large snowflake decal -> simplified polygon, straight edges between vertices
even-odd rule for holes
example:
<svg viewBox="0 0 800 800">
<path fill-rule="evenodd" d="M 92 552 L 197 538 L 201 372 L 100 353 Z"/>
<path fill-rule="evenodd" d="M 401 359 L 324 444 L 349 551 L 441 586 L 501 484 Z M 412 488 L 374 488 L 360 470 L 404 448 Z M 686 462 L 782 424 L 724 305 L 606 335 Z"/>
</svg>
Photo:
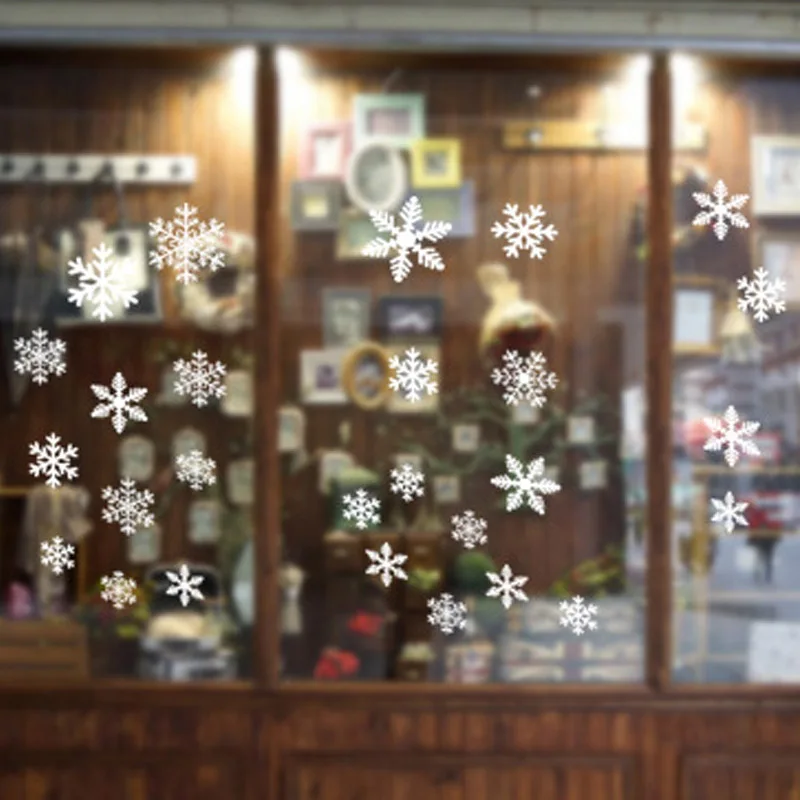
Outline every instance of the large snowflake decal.
<svg viewBox="0 0 800 800">
<path fill-rule="evenodd" d="M 19 357 L 14 362 L 14 370 L 20 374 L 30 374 L 32 381 L 39 385 L 47 383 L 50 376 L 62 376 L 66 370 L 65 356 L 66 352 L 66 342 L 57 338 L 50 341 L 47 331 L 41 328 L 33 330 L 30 339 L 21 338 L 14 340 L 14 349 Z"/>
<path fill-rule="evenodd" d="M 486 520 L 478 516 L 471 510 L 467 510 L 461 515 L 454 515 L 451 520 L 452 526 L 451 534 L 453 539 L 460 542 L 467 549 L 472 549 L 476 546 L 485 544 L 488 540 L 486 533 L 488 525 Z"/>
<path fill-rule="evenodd" d="M 585 630 L 597 630 L 597 623 L 594 618 L 597 616 L 597 608 L 594 604 L 584 605 L 584 599 L 580 596 L 574 596 L 570 602 L 566 601 L 562 601 L 559 606 L 561 612 L 560 621 L 561 626 L 570 628 L 574 634 L 579 636 L 583 634 Z"/>
<path fill-rule="evenodd" d="M 558 234 L 553 224 L 543 225 L 542 220 L 546 213 L 541 205 L 530 205 L 527 212 L 520 212 L 517 204 L 507 203 L 502 212 L 508 219 L 504 222 L 496 221 L 491 230 L 496 238 L 505 238 L 508 243 L 503 249 L 505 254 L 510 258 L 518 258 L 521 250 L 529 252 L 532 258 L 542 259 L 546 251 L 542 245 L 545 240 L 552 242 Z"/>
<path fill-rule="evenodd" d="M 541 408 L 546 402 L 545 391 L 556 387 L 558 380 L 554 373 L 547 370 L 546 359 L 541 352 L 532 352 L 525 359 L 517 350 L 506 350 L 502 356 L 504 367 L 494 369 L 491 376 L 493 382 L 497 385 L 501 385 L 505 390 L 503 397 L 507 404 L 515 406 L 522 400 L 527 400 L 532 407 Z"/>
<path fill-rule="evenodd" d="M 127 605 L 132 605 L 136 603 L 137 599 L 137 582 L 132 578 L 126 577 L 123 572 L 117 570 L 110 576 L 101 576 L 101 583 L 102 589 L 101 594 L 101 598 L 112 605 L 116 610 L 122 610 Z"/>
<path fill-rule="evenodd" d="M 389 365 L 396 373 L 396 377 L 390 378 L 389 383 L 390 388 L 395 391 L 400 391 L 406 400 L 412 402 L 420 401 L 423 393 L 436 394 L 438 390 L 438 382 L 431 377 L 438 374 L 438 365 L 436 361 L 428 359 L 423 362 L 420 358 L 421 354 L 416 348 L 412 347 L 405 351 L 402 359 L 396 355 L 390 358 Z"/>
<path fill-rule="evenodd" d="M 117 372 L 112 379 L 110 387 L 97 384 L 91 385 L 91 389 L 100 403 L 96 405 L 91 414 L 92 418 L 110 418 L 115 431 L 120 434 L 125 430 L 128 420 L 139 422 L 146 422 L 148 417 L 138 403 L 147 395 L 147 389 L 140 387 L 128 387 L 126 380 L 121 372 Z"/>
<path fill-rule="evenodd" d="M 352 494 L 346 494 L 343 498 L 343 515 L 345 519 L 354 521 L 357 528 L 364 529 L 370 525 L 378 525 L 380 521 L 380 500 L 369 493 L 364 489 L 358 489 Z"/>
<path fill-rule="evenodd" d="M 42 542 L 40 546 L 41 553 L 41 557 L 40 561 L 43 566 L 49 567 L 54 574 L 59 575 L 66 569 L 72 569 L 75 565 L 73 557 L 75 550 L 74 545 L 67 543 L 59 536 L 55 536 L 48 542 Z"/>
<path fill-rule="evenodd" d="M 408 576 L 401 566 L 408 559 L 406 554 L 394 554 L 388 542 L 383 542 L 379 552 L 369 549 L 365 551 L 371 562 L 366 569 L 366 575 L 379 575 L 384 586 L 389 587 L 393 578 L 400 580 L 407 580 Z"/>
<path fill-rule="evenodd" d="M 406 463 L 397 468 L 391 470 L 390 477 L 392 481 L 390 484 L 390 491 L 395 494 L 400 494 L 404 502 L 411 502 L 415 496 L 420 497 L 424 496 L 424 482 L 425 478 L 423 473 L 414 469 L 411 464 Z"/>
<path fill-rule="evenodd" d="M 528 596 L 521 588 L 529 581 L 527 576 L 515 576 L 507 563 L 501 570 L 499 574 L 491 572 L 486 573 L 487 577 L 492 584 L 485 594 L 491 598 L 500 597 L 503 605 L 506 609 L 510 608 L 514 600 L 522 602 L 528 602 Z"/>
<path fill-rule="evenodd" d="M 760 423 L 740 420 L 738 413 L 734 406 L 729 406 L 721 418 L 705 418 L 704 422 L 712 434 L 707 440 L 704 446 L 704 450 L 710 452 L 724 452 L 724 460 L 731 468 L 736 465 L 741 455 L 760 456 L 760 451 L 751 438 L 760 429 Z"/>
<path fill-rule="evenodd" d="M 216 483 L 216 464 L 214 460 L 206 457 L 198 450 L 193 450 L 186 454 L 179 454 L 176 458 L 176 475 L 179 481 L 188 484 L 192 490 L 199 491 L 205 486 L 210 486 Z"/>
<path fill-rule="evenodd" d="M 545 461 L 542 457 L 533 460 L 525 466 L 516 458 L 509 454 L 505 459 L 507 473 L 490 479 L 493 485 L 507 492 L 506 507 L 509 512 L 519 508 L 525 503 L 533 510 L 541 515 L 545 513 L 544 496 L 553 494 L 560 491 L 561 487 L 557 482 L 545 477 Z"/>
<path fill-rule="evenodd" d="M 158 248 L 150 253 L 150 263 L 159 270 L 169 265 L 177 274 L 177 281 L 185 285 L 198 281 L 198 273 L 203 269 L 209 269 L 212 273 L 224 266 L 224 255 L 220 248 L 222 238 L 224 234 L 224 224 L 212 218 L 208 223 L 197 219 L 197 208 L 186 203 L 175 209 L 176 217 L 166 223 L 161 217 L 150 223 L 150 235 L 156 238 Z"/>
<path fill-rule="evenodd" d="M 165 593 L 170 596 L 178 596 L 180 602 L 183 607 L 187 607 L 191 599 L 198 600 L 203 600 L 204 596 L 198 587 L 204 582 L 204 575 L 193 575 L 188 567 L 185 563 L 180 566 L 178 573 L 168 570 L 165 574 L 170 583 Z"/>
<path fill-rule="evenodd" d="M 68 301 L 81 308 L 86 303 L 93 307 L 92 316 L 97 318 L 102 322 L 114 316 L 120 305 L 125 309 L 138 303 L 137 292 L 130 288 L 131 261 L 127 258 L 116 259 L 113 250 L 102 242 L 98 247 L 93 249 L 93 259 L 85 262 L 79 257 L 68 263 L 68 275 L 78 277 L 78 287 L 68 288 Z"/>
<path fill-rule="evenodd" d="M 693 221 L 694 226 L 705 226 L 713 223 L 712 228 L 718 240 L 723 240 L 729 229 L 729 225 L 739 228 L 748 228 L 749 224 L 746 218 L 739 211 L 749 199 L 749 194 L 736 194 L 727 199 L 728 190 L 723 180 L 718 180 L 713 188 L 712 196 L 705 192 L 693 192 L 693 198 L 703 210 L 696 215 Z"/>
<path fill-rule="evenodd" d="M 732 533 L 737 524 L 749 528 L 749 524 L 743 512 L 749 507 L 749 503 L 745 502 L 736 502 L 733 492 L 727 491 L 723 501 L 712 497 L 710 501 L 715 512 L 711 519 L 711 523 L 722 523 L 724 529 L 728 534 Z"/>
<path fill-rule="evenodd" d="M 390 259 L 390 272 L 395 282 L 400 283 L 409 275 L 414 265 L 412 256 L 416 256 L 416 263 L 425 268 L 441 272 L 445 267 L 444 261 L 436 249 L 424 244 L 438 242 L 448 234 L 452 225 L 446 222 L 423 222 L 423 209 L 418 196 L 412 196 L 404 204 L 399 213 L 402 223 L 402 228 L 395 221 L 394 216 L 384 211 L 370 211 L 370 217 L 378 232 L 390 234 L 387 238 L 378 237 L 367 244 L 362 252 L 366 257 L 385 258 L 394 250 L 396 254 Z"/>
<path fill-rule="evenodd" d="M 443 593 L 437 598 L 430 598 L 427 603 L 430 612 L 427 618 L 430 624 L 440 629 L 444 634 L 449 635 L 458 630 L 465 628 L 466 624 L 467 607 L 463 602 L 455 600 L 451 594 Z"/>
<path fill-rule="evenodd" d="M 225 395 L 226 389 L 223 380 L 226 373 L 226 368 L 220 361 L 210 362 L 206 353 L 199 350 L 193 353 L 191 360 L 178 359 L 173 363 L 173 368 L 176 375 L 175 385 L 175 392 L 182 396 L 190 396 L 194 405 L 201 407 L 207 405 L 211 397 L 221 398 Z"/>
<path fill-rule="evenodd" d="M 46 476 L 46 485 L 54 489 L 61 486 L 61 480 L 74 480 L 78 475 L 78 468 L 71 465 L 71 461 L 78 457 L 78 448 L 71 444 L 61 446 L 61 437 L 52 432 L 46 437 L 44 446 L 38 442 L 32 443 L 29 447 L 29 453 L 36 459 L 29 467 L 30 474 L 35 477 Z"/>
<path fill-rule="evenodd" d="M 151 511 L 155 499 L 150 491 L 136 489 L 134 480 L 125 477 L 121 479 L 119 487 L 105 487 L 102 492 L 102 497 L 106 502 L 106 506 L 102 512 L 102 519 L 108 523 L 119 523 L 121 532 L 128 536 L 133 535 L 140 528 L 148 528 L 154 524 L 154 517 Z"/>
<path fill-rule="evenodd" d="M 780 278 L 770 279 L 769 273 L 764 267 L 759 267 L 754 272 L 754 277 L 751 281 L 745 276 L 738 279 L 737 286 L 738 291 L 744 290 L 744 296 L 738 299 L 738 308 L 744 312 L 752 310 L 754 319 L 760 323 L 768 320 L 770 312 L 778 314 L 786 310 L 786 302 L 781 296 L 785 294 L 787 287 L 786 283 Z"/>
</svg>

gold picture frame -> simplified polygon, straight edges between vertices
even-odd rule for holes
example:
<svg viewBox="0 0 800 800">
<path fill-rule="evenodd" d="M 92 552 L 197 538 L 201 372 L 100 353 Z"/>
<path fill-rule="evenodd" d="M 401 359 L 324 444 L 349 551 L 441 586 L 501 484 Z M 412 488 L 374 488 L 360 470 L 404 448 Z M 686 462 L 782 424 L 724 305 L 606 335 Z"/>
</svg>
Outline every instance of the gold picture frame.
<svg viewBox="0 0 800 800">
<path fill-rule="evenodd" d="M 721 353 L 720 329 L 724 310 L 725 294 L 727 286 L 725 282 L 713 277 L 698 275 L 675 275 L 673 283 L 673 353 L 680 356 L 705 357 L 714 357 Z"/>
<path fill-rule="evenodd" d="M 349 399 L 360 408 L 367 410 L 373 410 L 383 407 L 387 402 L 390 396 L 389 378 L 390 372 L 388 351 L 376 342 L 365 342 L 353 348 L 345 357 L 342 373 L 342 381 L 344 389 Z"/>
<path fill-rule="evenodd" d="M 461 153 L 461 140 L 453 138 L 428 138 L 418 140 L 412 143 L 410 151 L 412 186 L 419 189 L 456 188 L 462 184 Z"/>
</svg>

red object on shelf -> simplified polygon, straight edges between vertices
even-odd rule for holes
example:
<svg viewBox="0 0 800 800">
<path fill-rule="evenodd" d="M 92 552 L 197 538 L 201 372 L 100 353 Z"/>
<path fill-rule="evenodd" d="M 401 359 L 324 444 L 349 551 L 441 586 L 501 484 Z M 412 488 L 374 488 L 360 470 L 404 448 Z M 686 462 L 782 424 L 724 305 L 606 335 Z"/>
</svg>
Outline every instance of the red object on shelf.
<svg viewBox="0 0 800 800">
<path fill-rule="evenodd" d="M 383 624 L 383 620 L 382 616 L 362 611 L 358 611 L 348 622 L 348 628 L 351 632 L 366 636 L 374 636 L 378 634 L 382 628 Z"/>
<path fill-rule="evenodd" d="M 313 675 L 315 679 L 324 680 L 335 680 L 350 677 L 356 674 L 360 666 L 359 659 L 352 653 L 334 648 L 326 648 L 322 653 L 315 667 Z"/>
</svg>

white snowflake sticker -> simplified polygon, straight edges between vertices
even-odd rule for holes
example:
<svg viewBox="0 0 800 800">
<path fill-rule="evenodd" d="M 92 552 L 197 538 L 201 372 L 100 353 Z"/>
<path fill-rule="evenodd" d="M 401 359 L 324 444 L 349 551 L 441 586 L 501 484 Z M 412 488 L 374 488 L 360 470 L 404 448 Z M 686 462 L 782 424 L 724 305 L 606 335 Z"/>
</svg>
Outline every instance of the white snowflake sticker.
<svg viewBox="0 0 800 800">
<path fill-rule="evenodd" d="M 430 624 L 442 631 L 445 635 L 449 635 L 458 630 L 464 629 L 467 621 L 467 608 L 465 603 L 455 600 L 451 594 L 443 593 L 437 598 L 430 598 L 427 602 L 429 613 L 427 619 Z"/>
<path fill-rule="evenodd" d="M 78 457 L 78 448 L 71 444 L 61 445 L 61 437 L 52 432 L 45 438 L 45 444 L 35 442 L 29 446 L 29 453 L 36 459 L 29 467 L 30 474 L 35 477 L 46 476 L 45 484 L 54 489 L 60 487 L 62 480 L 74 480 L 78 475 L 78 468 L 71 465 L 71 461 Z"/>
<path fill-rule="evenodd" d="M 380 521 L 380 500 L 372 495 L 364 489 L 358 489 L 352 494 L 346 494 L 343 498 L 343 504 L 344 508 L 343 515 L 346 520 L 354 521 L 357 528 L 364 529 L 371 525 L 378 525 Z"/>
<path fill-rule="evenodd" d="M 419 402 L 425 393 L 429 395 L 436 394 L 438 390 L 438 382 L 431 377 L 438 374 L 438 363 L 431 359 L 420 361 L 421 354 L 416 348 L 412 347 L 405 351 L 402 359 L 396 355 L 391 357 L 389 361 L 390 368 L 396 372 L 396 377 L 389 378 L 389 385 L 392 390 L 400 392 L 405 399 L 410 402 Z"/>
<path fill-rule="evenodd" d="M 19 357 L 14 361 L 14 370 L 21 375 L 29 374 L 33 382 L 39 385 L 47 383 L 50 376 L 62 376 L 66 370 L 66 343 L 60 339 L 49 339 L 47 331 L 41 328 L 33 329 L 30 339 L 19 338 L 14 341 L 14 350 Z"/>
<path fill-rule="evenodd" d="M 749 524 L 743 512 L 749 507 L 749 503 L 745 502 L 736 502 L 733 492 L 727 491 L 723 501 L 712 497 L 710 501 L 715 513 L 711 518 L 711 523 L 721 523 L 726 533 L 731 534 L 737 525 L 749 528 Z"/>
<path fill-rule="evenodd" d="M 112 379 L 110 387 L 98 384 L 92 384 L 90 388 L 100 402 L 91 413 L 91 418 L 110 418 L 114 429 L 118 434 L 122 434 L 126 427 L 128 420 L 139 422 L 146 422 L 148 418 L 138 403 L 147 395 L 147 389 L 139 387 L 128 387 L 126 380 L 121 372 L 117 372 Z"/>
<path fill-rule="evenodd" d="M 98 247 L 93 249 L 93 259 L 85 262 L 79 257 L 68 263 L 68 275 L 78 277 L 78 287 L 68 288 L 68 301 L 81 308 L 86 304 L 92 307 L 92 316 L 97 318 L 102 322 L 112 317 L 120 307 L 126 309 L 138 303 L 137 292 L 130 288 L 130 274 L 132 266 L 130 259 L 124 258 L 117 260 L 112 249 L 102 242 Z"/>
<path fill-rule="evenodd" d="M 204 582 L 204 575 L 193 576 L 187 564 L 184 563 L 180 566 L 178 574 L 173 571 L 167 570 L 165 574 L 170 583 L 165 593 L 170 596 L 178 596 L 180 602 L 183 607 L 186 607 L 192 599 L 197 600 L 203 600 L 204 596 L 198 587 Z"/>
<path fill-rule="evenodd" d="M 151 511 L 154 501 L 154 497 L 150 491 L 136 489 L 135 482 L 127 476 L 121 479 L 119 487 L 105 487 L 102 491 L 102 499 L 106 501 L 106 506 L 102 512 L 102 519 L 108 523 L 119 523 L 121 532 L 127 536 L 133 535 L 138 529 L 151 527 L 154 523 L 154 517 Z"/>
<path fill-rule="evenodd" d="M 787 285 L 781 278 L 770 279 L 769 272 L 762 267 L 758 267 L 754 272 L 754 277 L 751 281 L 745 276 L 738 279 L 737 288 L 740 292 L 744 289 L 744 296 L 738 298 L 738 306 L 741 311 L 753 311 L 753 317 L 757 322 L 762 323 L 768 319 L 770 313 L 779 314 L 786 310 L 786 303 L 782 296 L 786 294 Z"/>
<path fill-rule="evenodd" d="M 424 484 L 425 478 L 423 472 L 416 470 L 411 464 L 405 463 L 396 468 L 391 470 L 390 475 L 391 480 L 390 487 L 390 491 L 394 494 L 400 494 L 404 502 L 409 503 L 416 497 L 422 497 L 424 494 Z"/>
<path fill-rule="evenodd" d="M 486 533 L 488 525 L 486 520 L 478 516 L 471 510 L 467 510 L 461 515 L 454 515 L 451 519 L 452 528 L 451 533 L 453 539 L 459 542 L 467 549 L 472 549 L 477 546 L 485 544 L 488 540 Z"/>
<path fill-rule="evenodd" d="M 522 588 L 528 581 L 528 576 L 515 576 L 507 563 L 501 570 L 499 574 L 491 572 L 486 573 L 491 585 L 486 593 L 487 597 L 495 598 L 499 597 L 504 607 L 508 610 L 514 601 L 527 602 L 529 598 Z"/>
<path fill-rule="evenodd" d="M 75 553 L 75 549 L 74 545 L 67 543 L 59 536 L 55 536 L 50 541 L 42 542 L 40 546 L 41 553 L 41 557 L 40 561 L 43 566 L 49 567 L 54 574 L 59 575 L 65 570 L 74 568 L 75 563 L 72 557 Z"/>
<path fill-rule="evenodd" d="M 191 360 L 177 359 L 172 366 L 176 376 L 175 385 L 175 391 L 178 395 L 191 397 L 193 404 L 199 407 L 206 406 L 212 397 L 221 398 L 226 394 L 226 388 L 223 380 L 226 374 L 226 368 L 220 361 L 210 362 L 206 352 L 198 350 L 193 353 Z"/>
<path fill-rule="evenodd" d="M 378 258 L 386 258 L 393 250 L 395 254 L 390 261 L 390 272 L 395 282 L 400 283 L 409 275 L 414 265 L 413 256 L 419 266 L 436 271 L 443 271 L 445 267 L 444 261 L 436 249 L 425 244 L 439 242 L 450 232 L 452 225 L 446 222 L 423 222 L 423 209 L 418 196 L 412 196 L 404 204 L 399 213 L 402 223 L 402 228 L 395 221 L 394 216 L 384 211 L 370 211 L 370 217 L 378 232 L 390 234 L 387 238 L 378 237 L 367 244 L 362 251 L 364 256 Z"/>
<path fill-rule="evenodd" d="M 736 465 L 741 455 L 760 456 L 760 451 L 751 438 L 760 428 L 760 423 L 740 420 L 738 413 L 732 404 L 727 409 L 721 419 L 714 417 L 705 418 L 704 422 L 712 434 L 707 440 L 704 446 L 704 450 L 710 452 L 723 452 L 725 461 L 731 468 Z"/>
<path fill-rule="evenodd" d="M 211 457 L 204 457 L 201 451 L 193 450 L 185 454 L 179 454 L 176 458 L 176 475 L 179 481 L 188 484 L 193 491 L 199 491 L 205 486 L 210 486 L 216 484 L 216 463 Z"/>
<path fill-rule="evenodd" d="M 693 192 L 693 198 L 703 210 L 696 215 L 693 221 L 694 226 L 706 226 L 713 223 L 712 228 L 718 240 L 723 241 L 729 229 L 729 225 L 739 228 L 749 228 L 749 223 L 740 210 L 749 199 L 749 194 L 736 194 L 727 199 L 728 190 L 723 180 L 718 180 L 713 188 L 712 196 L 705 192 Z"/>
<path fill-rule="evenodd" d="M 126 577 L 123 572 L 117 570 L 110 576 L 101 576 L 101 598 L 112 605 L 115 609 L 120 610 L 124 609 L 126 605 L 132 605 L 136 603 L 137 599 L 137 584 L 134 579 Z"/>
<path fill-rule="evenodd" d="M 584 605 L 584 599 L 580 596 L 574 596 L 571 601 L 562 601 L 559 606 L 561 614 L 559 621 L 561 626 L 570 628 L 574 634 L 579 636 L 583 634 L 585 630 L 597 630 L 597 623 L 595 619 L 597 612 L 597 608 L 594 604 Z"/>
<path fill-rule="evenodd" d="M 408 559 L 406 554 L 394 554 L 388 542 L 384 542 L 378 552 L 367 548 L 365 552 L 371 562 L 366 569 L 366 575 L 379 575 L 384 586 L 389 587 L 393 578 L 400 580 L 407 580 L 408 576 L 401 566 Z"/>
<path fill-rule="evenodd" d="M 491 479 L 491 484 L 507 492 L 506 507 L 508 511 L 513 511 L 521 507 L 524 503 L 542 516 L 545 512 L 544 496 L 553 494 L 560 491 L 561 487 L 558 483 L 545 476 L 546 469 L 544 457 L 535 459 L 524 466 L 521 461 L 511 455 L 506 455 L 506 474 L 500 475 Z"/>
<path fill-rule="evenodd" d="M 532 352 L 525 358 L 516 350 L 506 350 L 502 357 L 505 366 L 493 370 L 491 377 L 494 384 L 502 386 L 505 390 L 503 398 L 508 405 L 517 406 L 521 400 L 526 400 L 532 407 L 541 408 L 546 404 L 545 390 L 555 388 L 558 382 L 557 376 L 552 372 L 548 371 L 545 356 L 539 352 Z"/>
<path fill-rule="evenodd" d="M 150 264 L 160 270 L 167 266 L 172 268 L 177 275 L 176 280 L 186 285 L 198 281 L 198 274 L 203 269 L 209 269 L 212 273 L 224 266 L 224 255 L 220 248 L 222 238 L 224 234 L 224 224 L 212 218 L 209 222 L 199 221 L 197 215 L 198 209 L 186 203 L 175 209 L 175 218 L 167 222 L 160 218 L 150 223 L 150 235 L 157 240 L 157 248 L 150 255 Z"/>
<path fill-rule="evenodd" d="M 507 203 L 502 212 L 508 219 L 504 222 L 496 221 L 491 230 L 496 238 L 504 238 L 508 243 L 503 249 L 505 254 L 510 258 L 518 258 L 521 251 L 529 251 L 531 258 L 542 259 L 546 251 L 542 244 L 545 240 L 552 242 L 559 233 L 552 224 L 543 225 L 542 219 L 546 214 L 541 205 L 530 205 L 527 212 L 520 212 L 517 204 Z"/>
</svg>

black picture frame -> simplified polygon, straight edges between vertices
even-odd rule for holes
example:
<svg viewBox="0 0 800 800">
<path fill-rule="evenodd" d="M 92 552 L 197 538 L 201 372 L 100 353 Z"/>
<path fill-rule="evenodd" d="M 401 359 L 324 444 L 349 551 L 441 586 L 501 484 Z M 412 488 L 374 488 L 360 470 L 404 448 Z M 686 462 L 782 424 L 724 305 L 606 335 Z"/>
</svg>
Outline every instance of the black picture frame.
<svg viewBox="0 0 800 800">
<path fill-rule="evenodd" d="M 386 340 L 440 339 L 443 319 L 443 301 L 441 297 L 432 295 L 416 295 L 396 296 L 379 297 L 377 305 L 377 328 L 380 338 Z"/>
</svg>

